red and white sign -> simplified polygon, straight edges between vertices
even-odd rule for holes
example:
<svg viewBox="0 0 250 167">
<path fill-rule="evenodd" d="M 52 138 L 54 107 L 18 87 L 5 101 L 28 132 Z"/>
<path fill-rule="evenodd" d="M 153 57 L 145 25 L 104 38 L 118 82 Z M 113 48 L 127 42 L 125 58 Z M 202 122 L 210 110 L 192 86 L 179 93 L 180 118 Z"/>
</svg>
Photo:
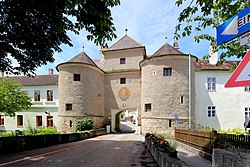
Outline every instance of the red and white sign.
<svg viewBox="0 0 250 167">
<path fill-rule="evenodd" d="M 240 63 L 229 79 L 225 85 L 226 88 L 231 87 L 246 86 L 250 86 L 250 50 L 249 50 Z"/>
</svg>

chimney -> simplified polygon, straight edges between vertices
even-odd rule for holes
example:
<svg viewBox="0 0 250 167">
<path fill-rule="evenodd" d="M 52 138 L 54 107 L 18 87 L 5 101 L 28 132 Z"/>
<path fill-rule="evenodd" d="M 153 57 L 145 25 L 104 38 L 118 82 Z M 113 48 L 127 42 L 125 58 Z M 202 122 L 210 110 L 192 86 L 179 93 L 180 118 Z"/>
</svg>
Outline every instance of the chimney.
<svg viewBox="0 0 250 167">
<path fill-rule="evenodd" d="M 173 45 L 174 48 L 178 50 L 179 50 L 179 47 L 178 42 L 175 38 Z"/>
<path fill-rule="evenodd" d="M 48 72 L 49 75 L 53 75 L 53 69 L 51 67 Z"/>
<path fill-rule="evenodd" d="M 0 70 L 0 78 L 4 78 L 4 72 Z"/>
</svg>

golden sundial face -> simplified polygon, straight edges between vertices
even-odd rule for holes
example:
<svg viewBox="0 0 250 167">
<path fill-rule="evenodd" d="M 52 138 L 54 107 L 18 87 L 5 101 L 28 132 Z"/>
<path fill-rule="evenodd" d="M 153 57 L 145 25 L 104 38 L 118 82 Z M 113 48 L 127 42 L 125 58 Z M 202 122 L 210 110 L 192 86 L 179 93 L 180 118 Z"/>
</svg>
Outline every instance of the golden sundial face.
<svg viewBox="0 0 250 167">
<path fill-rule="evenodd" d="M 123 87 L 119 90 L 118 95 L 122 101 L 126 101 L 130 95 L 130 92 L 128 88 L 124 87 Z"/>
</svg>

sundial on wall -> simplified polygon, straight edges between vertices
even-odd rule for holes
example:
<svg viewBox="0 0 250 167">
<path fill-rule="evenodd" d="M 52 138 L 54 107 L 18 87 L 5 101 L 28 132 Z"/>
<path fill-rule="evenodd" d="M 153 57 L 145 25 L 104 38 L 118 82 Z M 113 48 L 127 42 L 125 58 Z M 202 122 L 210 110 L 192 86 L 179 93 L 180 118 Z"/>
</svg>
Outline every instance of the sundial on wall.
<svg viewBox="0 0 250 167">
<path fill-rule="evenodd" d="M 128 88 L 124 87 L 123 87 L 119 90 L 118 95 L 122 101 L 126 101 L 130 95 L 130 92 Z"/>
</svg>

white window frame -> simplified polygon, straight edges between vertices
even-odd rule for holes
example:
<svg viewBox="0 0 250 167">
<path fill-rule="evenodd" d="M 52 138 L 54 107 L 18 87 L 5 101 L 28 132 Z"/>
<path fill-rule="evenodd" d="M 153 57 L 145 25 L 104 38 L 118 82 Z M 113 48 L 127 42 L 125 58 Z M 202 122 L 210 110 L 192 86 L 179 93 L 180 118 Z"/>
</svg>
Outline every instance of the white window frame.
<svg viewBox="0 0 250 167">
<path fill-rule="evenodd" d="M 245 117 L 250 117 L 250 107 L 245 107 L 244 110 L 244 117 L 247 118 Z"/>
<path fill-rule="evenodd" d="M 218 106 L 212 105 L 208 105 L 207 108 L 206 116 L 209 118 L 213 118 L 216 117 L 217 107 Z M 214 115 L 213 113 L 214 110 Z M 210 115 L 210 116 L 209 117 L 209 115 Z"/>
<path fill-rule="evenodd" d="M 216 92 L 216 86 L 217 80 L 216 82 L 216 77 L 207 77 L 206 79 L 207 87 L 207 91 L 210 92 Z"/>
<path fill-rule="evenodd" d="M 250 86 L 245 86 L 245 92 L 250 92 Z"/>
</svg>

